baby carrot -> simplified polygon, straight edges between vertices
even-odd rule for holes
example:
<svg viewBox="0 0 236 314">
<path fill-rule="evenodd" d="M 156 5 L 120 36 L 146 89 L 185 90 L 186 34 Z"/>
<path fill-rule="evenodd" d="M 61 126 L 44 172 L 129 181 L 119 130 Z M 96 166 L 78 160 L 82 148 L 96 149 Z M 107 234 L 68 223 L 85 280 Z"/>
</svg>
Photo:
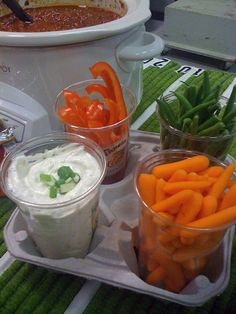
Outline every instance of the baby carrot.
<svg viewBox="0 0 236 314">
<path fill-rule="evenodd" d="M 211 182 L 206 180 L 207 181 L 189 181 L 175 182 L 171 183 L 167 182 L 163 189 L 165 193 L 172 194 L 174 194 L 183 190 L 193 190 L 204 189 L 208 187 L 212 184 Z"/>
<path fill-rule="evenodd" d="M 156 183 L 155 196 L 155 203 L 156 203 L 163 200 L 166 196 L 163 190 L 164 186 L 166 182 L 166 181 L 162 179 L 158 179 Z"/>
<path fill-rule="evenodd" d="M 168 277 L 167 277 L 164 279 L 164 283 L 165 289 L 174 293 L 176 293 L 180 292 L 181 289 L 178 288 L 173 280 Z"/>
<path fill-rule="evenodd" d="M 148 284 L 152 284 L 153 285 L 157 284 L 157 283 L 162 281 L 166 275 L 166 272 L 164 268 L 160 266 L 155 269 L 155 270 L 148 274 L 145 280 Z"/>
<path fill-rule="evenodd" d="M 236 185 L 236 180 L 229 180 L 227 184 L 227 188 L 230 188 L 234 185 Z"/>
<path fill-rule="evenodd" d="M 153 217 L 153 222 L 158 225 L 162 227 L 164 227 L 168 225 L 168 222 L 165 222 L 160 219 L 157 217 Z M 173 221 L 174 221 L 174 216 L 169 213 L 165 212 L 159 212 L 158 214 L 168 220 Z"/>
<path fill-rule="evenodd" d="M 184 274 L 184 275 L 187 281 L 191 281 L 198 276 L 199 272 L 199 271 L 189 269 L 185 269 L 183 270 Z"/>
<path fill-rule="evenodd" d="M 225 192 L 224 198 L 223 196 L 222 202 L 220 206 L 219 211 L 220 211 L 226 208 L 236 205 L 236 185 L 233 185 L 229 190 L 226 194 Z"/>
<path fill-rule="evenodd" d="M 206 175 L 198 175 L 198 174 L 194 172 L 190 172 L 186 177 L 186 180 L 191 181 L 204 181 L 208 179 L 208 176 Z"/>
<path fill-rule="evenodd" d="M 188 172 L 197 172 L 205 170 L 209 165 L 209 160 L 206 156 L 202 155 L 198 155 L 200 156 L 196 156 L 179 161 L 171 163 L 168 163 L 160 165 L 153 167 L 152 172 L 157 178 L 169 179 L 174 172 L 179 169 L 182 169 Z"/>
<path fill-rule="evenodd" d="M 142 198 L 145 203 L 149 206 L 153 205 L 155 202 L 155 197 L 156 183 L 156 179 L 154 175 L 150 174 L 143 173 L 139 175 L 138 181 L 139 191 Z"/>
<path fill-rule="evenodd" d="M 172 175 L 168 181 L 169 182 L 175 182 L 184 181 L 186 179 L 187 173 L 184 169 L 179 169 L 175 171 Z"/>
<path fill-rule="evenodd" d="M 224 169 L 223 167 L 219 166 L 211 166 L 202 173 L 198 173 L 202 175 L 202 174 L 206 175 L 205 174 L 211 177 L 218 177 L 223 173 Z"/>
<path fill-rule="evenodd" d="M 210 215 L 216 212 L 217 207 L 218 203 L 216 198 L 215 197 L 211 195 L 208 195 L 203 198 L 202 206 L 200 212 L 198 216 L 198 218 L 202 218 Z"/>
<path fill-rule="evenodd" d="M 212 228 L 224 225 L 225 224 L 232 222 L 236 219 L 236 206 L 233 206 L 215 213 L 211 215 L 194 221 L 186 225 L 189 227 L 202 228 Z"/>
<path fill-rule="evenodd" d="M 147 255 L 146 266 L 147 270 L 150 272 L 154 271 L 159 265 L 158 262 L 149 255 L 148 257 Z"/>
<path fill-rule="evenodd" d="M 185 280 L 181 266 L 177 263 L 172 260 L 167 256 L 161 252 L 160 251 L 155 253 L 155 257 L 159 263 L 166 271 L 166 272 L 171 279 L 175 284 L 179 291 L 183 288 L 185 284 Z"/>
<path fill-rule="evenodd" d="M 177 208 L 193 195 L 193 191 L 189 190 L 183 190 L 157 203 L 151 206 L 151 208 L 157 212 L 168 212 L 176 208 Z"/>
<path fill-rule="evenodd" d="M 186 224 L 193 221 L 197 216 L 201 209 L 203 198 L 203 197 L 200 193 L 194 192 L 192 197 L 182 205 L 180 210 L 178 214 L 177 215 L 175 222 L 179 224 Z"/>
<path fill-rule="evenodd" d="M 234 170 L 236 166 L 236 165 L 232 164 L 228 165 L 230 166 L 227 166 L 220 176 L 219 176 L 217 180 L 212 186 L 209 192 L 209 195 L 215 196 L 217 199 L 221 195 L 226 187 L 229 180 L 232 175 Z"/>
<path fill-rule="evenodd" d="M 190 247 L 179 248 L 181 249 L 176 249 L 174 253 L 172 255 L 173 260 L 179 263 L 181 263 L 189 260 L 195 258 L 200 255 L 204 252 L 206 251 L 206 250 L 199 248 L 188 246 Z"/>
</svg>

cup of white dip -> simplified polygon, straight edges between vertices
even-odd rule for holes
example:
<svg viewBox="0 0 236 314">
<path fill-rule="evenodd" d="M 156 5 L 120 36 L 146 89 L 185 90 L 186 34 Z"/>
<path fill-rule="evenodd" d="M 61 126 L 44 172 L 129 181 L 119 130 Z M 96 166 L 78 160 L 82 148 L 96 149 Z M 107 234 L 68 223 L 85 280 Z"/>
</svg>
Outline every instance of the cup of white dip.
<svg viewBox="0 0 236 314">
<path fill-rule="evenodd" d="M 87 254 L 96 224 L 98 215 L 97 208 L 100 186 L 106 171 L 106 159 L 103 150 L 94 142 L 79 135 L 61 132 L 56 132 L 32 139 L 19 145 L 4 158 L 1 167 L 1 184 L 6 195 L 16 203 L 27 224 L 28 231 L 42 255 L 48 258 L 58 259 L 72 257 L 82 258 Z"/>
</svg>

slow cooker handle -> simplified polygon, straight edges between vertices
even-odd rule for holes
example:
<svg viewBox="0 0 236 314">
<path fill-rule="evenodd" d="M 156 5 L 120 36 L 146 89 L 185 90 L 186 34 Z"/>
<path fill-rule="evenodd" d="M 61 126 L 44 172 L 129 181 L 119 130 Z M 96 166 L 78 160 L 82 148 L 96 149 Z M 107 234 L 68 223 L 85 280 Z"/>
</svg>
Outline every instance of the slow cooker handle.
<svg viewBox="0 0 236 314">
<path fill-rule="evenodd" d="M 160 55 L 164 48 L 164 41 L 158 36 L 152 33 L 147 32 L 143 31 L 137 31 L 120 43 L 116 51 L 117 59 L 122 63 L 126 61 L 141 61 Z"/>
</svg>

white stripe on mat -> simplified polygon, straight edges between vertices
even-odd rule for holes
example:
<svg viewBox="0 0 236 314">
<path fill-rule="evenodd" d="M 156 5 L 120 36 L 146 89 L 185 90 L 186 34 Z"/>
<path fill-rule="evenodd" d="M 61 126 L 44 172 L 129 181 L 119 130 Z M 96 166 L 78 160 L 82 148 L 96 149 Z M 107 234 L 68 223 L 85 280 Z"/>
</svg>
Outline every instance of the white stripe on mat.
<svg viewBox="0 0 236 314">
<path fill-rule="evenodd" d="M 131 129 L 134 130 L 138 130 L 149 117 L 155 112 L 156 106 L 156 102 L 153 102 L 137 119 L 131 126 Z M 170 93 L 170 92 L 175 90 L 180 86 L 181 86 L 183 82 L 187 81 L 187 80 L 199 69 L 195 67 L 191 67 L 191 68 L 187 73 L 183 75 L 179 78 L 167 88 L 163 94 L 163 96 L 165 96 Z"/>
<path fill-rule="evenodd" d="M 234 85 L 236 84 L 236 76 L 230 85 L 229 85 L 222 95 L 223 96 L 227 98 L 229 98 Z"/>
<path fill-rule="evenodd" d="M 73 300 L 64 313 L 65 314 L 82 314 L 90 302 L 92 298 L 95 294 L 96 292 L 99 288 L 101 284 L 100 282 L 93 280 L 87 280 L 76 296 L 75 296 Z"/>
</svg>

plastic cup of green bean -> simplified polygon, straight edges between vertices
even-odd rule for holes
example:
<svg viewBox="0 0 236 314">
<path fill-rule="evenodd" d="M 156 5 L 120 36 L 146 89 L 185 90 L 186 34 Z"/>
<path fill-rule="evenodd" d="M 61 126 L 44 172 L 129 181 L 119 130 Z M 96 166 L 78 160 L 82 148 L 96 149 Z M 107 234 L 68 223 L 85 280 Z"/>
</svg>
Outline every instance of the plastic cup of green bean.
<svg viewBox="0 0 236 314">
<path fill-rule="evenodd" d="M 202 92 L 202 88 L 197 89 L 195 86 L 187 86 L 183 93 L 178 92 L 174 92 L 166 97 L 162 97 L 157 100 L 156 114 L 160 122 L 160 133 L 161 149 L 175 149 L 173 148 L 192 150 L 198 151 L 215 157 L 223 161 L 229 152 L 236 136 L 236 86 L 235 84 L 229 99 L 219 96 L 220 85 L 217 91 L 214 86 L 214 97 L 212 97 L 213 94 L 208 87 L 205 97 L 198 97 Z M 203 86 L 209 78 L 205 75 Z"/>
</svg>

